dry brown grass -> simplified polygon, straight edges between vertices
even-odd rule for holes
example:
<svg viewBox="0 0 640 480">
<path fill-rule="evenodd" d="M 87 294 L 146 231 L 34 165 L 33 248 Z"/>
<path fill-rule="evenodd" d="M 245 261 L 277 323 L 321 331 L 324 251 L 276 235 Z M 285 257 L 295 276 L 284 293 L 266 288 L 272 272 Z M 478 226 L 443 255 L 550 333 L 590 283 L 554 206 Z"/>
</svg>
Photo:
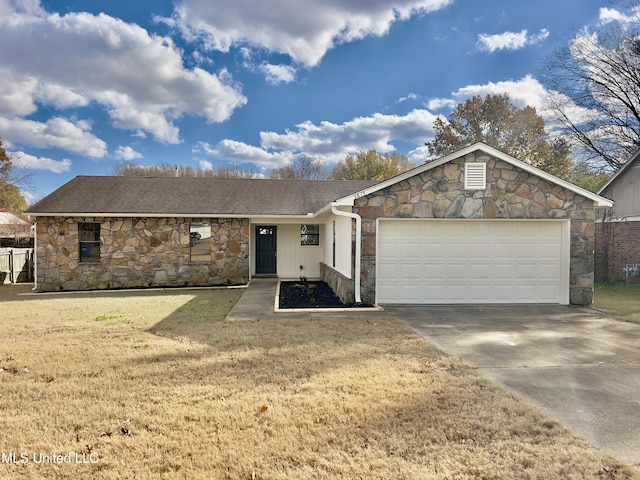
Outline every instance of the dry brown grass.
<svg viewBox="0 0 640 480">
<path fill-rule="evenodd" d="M 621 282 L 602 282 L 595 285 L 593 309 L 594 308 L 607 315 L 623 321 L 627 321 L 636 323 L 640 323 L 640 284 L 628 284 Z"/>
<path fill-rule="evenodd" d="M 487 381 L 459 361 L 443 354 L 403 325 L 385 318 L 225 322 L 224 315 L 239 297 L 239 290 L 68 294 L 2 297 L 10 287 L 0 287 L 0 368 L 0 405 L 0 452 L 29 453 L 29 464 L 0 464 L 0 478 L 141 479 L 151 478 L 218 479 L 360 478 L 375 479 L 561 479 L 635 478 L 633 471 L 601 453 Z M 96 464 L 33 464 L 33 453 L 78 454 L 93 452 Z"/>
</svg>

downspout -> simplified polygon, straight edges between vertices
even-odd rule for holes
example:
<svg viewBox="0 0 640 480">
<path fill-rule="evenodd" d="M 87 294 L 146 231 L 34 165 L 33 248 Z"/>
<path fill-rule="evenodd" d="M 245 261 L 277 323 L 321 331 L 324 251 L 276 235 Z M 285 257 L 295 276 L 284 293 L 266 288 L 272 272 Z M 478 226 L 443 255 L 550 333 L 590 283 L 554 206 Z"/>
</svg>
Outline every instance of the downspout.
<svg viewBox="0 0 640 480">
<path fill-rule="evenodd" d="M 34 246 L 32 258 L 33 265 L 34 285 L 32 291 L 36 291 L 38 287 L 37 270 L 37 262 L 36 258 L 37 244 L 37 233 L 36 222 L 34 222 L 31 228 L 33 229 L 34 239 Z"/>
<path fill-rule="evenodd" d="M 361 260 L 361 218 L 358 214 L 337 210 L 335 202 L 331 206 L 331 210 L 334 215 L 346 217 L 350 218 L 356 221 L 356 233 L 355 256 L 355 271 L 354 275 L 355 284 L 354 289 L 355 299 L 355 303 L 358 304 L 362 303 L 360 292 Z"/>
</svg>

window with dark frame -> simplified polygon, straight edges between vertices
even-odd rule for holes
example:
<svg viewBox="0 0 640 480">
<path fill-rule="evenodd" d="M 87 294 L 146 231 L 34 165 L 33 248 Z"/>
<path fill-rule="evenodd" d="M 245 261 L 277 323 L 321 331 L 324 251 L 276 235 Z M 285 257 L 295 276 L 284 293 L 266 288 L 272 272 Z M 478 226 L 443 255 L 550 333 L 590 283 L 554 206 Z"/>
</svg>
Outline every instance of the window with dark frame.
<svg viewBox="0 0 640 480">
<path fill-rule="evenodd" d="M 83 222 L 78 224 L 79 246 L 79 258 L 80 262 L 100 262 L 100 234 L 101 224 L 96 222 Z"/>
<path fill-rule="evenodd" d="M 301 246 L 319 246 L 319 225 L 307 224 L 302 224 L 300 230 L 300 242 Z"/>
</svg>

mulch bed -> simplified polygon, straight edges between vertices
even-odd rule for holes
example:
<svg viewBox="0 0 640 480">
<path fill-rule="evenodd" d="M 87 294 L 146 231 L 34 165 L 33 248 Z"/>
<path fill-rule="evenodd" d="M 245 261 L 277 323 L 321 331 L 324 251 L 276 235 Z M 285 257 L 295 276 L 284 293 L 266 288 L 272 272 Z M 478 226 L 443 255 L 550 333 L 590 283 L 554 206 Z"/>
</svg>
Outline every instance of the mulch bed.
<svg viewBox="0 0 640 480">
<path fill-rule="evenodd" d="M 341 308 L 348 307 L 348 305 L 343 304 L 326 282 L 320 281 L 291 281 L 280 283 L 280 309 L 295 308 Z"/>
</svg>

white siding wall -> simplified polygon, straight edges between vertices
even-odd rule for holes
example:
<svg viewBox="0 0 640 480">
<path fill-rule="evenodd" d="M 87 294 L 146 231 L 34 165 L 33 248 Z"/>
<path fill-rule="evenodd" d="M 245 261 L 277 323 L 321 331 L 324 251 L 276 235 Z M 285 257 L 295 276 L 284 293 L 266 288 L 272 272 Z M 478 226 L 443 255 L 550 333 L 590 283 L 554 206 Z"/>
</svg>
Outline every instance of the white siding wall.
<svg viewBox="0 0 640 480">
<path fill-rule="evenodd" d="M 352 247 L 351 243 L 353 221 L 349 218 L 340 216 L 330 215 L 324 224 L 323 247 L 323 262 L 327 265 L 332 267 L 351 279 L 352 261 Z M 335 239 L 336 243 L 335 266 L 333 255 L 333 224 L 334 220 L 336 227 L 336 235 Z"/>
<path fill-rule="evenodd" d="M 277 227 L 277 275 L 281 278 L 298 278 L 303 275 L 309 278 L 318 278 L 320 274 L 320 262 L 332 266 L 342 274 L 351 279 L 352 261 L 352 240 L 353 220 L 347 217 L 328 215 L 321 218 L 311 219 L 306 222 L 301 219 L 295 222 L 282 223 L 282 218 L 266 219 L 256 219 L 252 221 L 250 229 L 251 247 L 251 274 L 255 276 L 255 225 L 272 225 Z M 300 246 L 300 227 L 302 223 L 320 224 L 320 246 Z M 333 263 L 333 220 L 336 220 L 336 250 L 335 267 Z M 305 268 L 300 270 L 300 264 Z"/>
<path fill-rule="evenodd" d="M 318 278 L 320 275 L 320 263 L 322 259 L 323 230 L 324 226 L 320 227 L 320 246 L 300 246 L 300 223 L 288 225 L 278 225 L 278 236 L 277 240 L 278 244 L 277 272 L 279 278 L 297 278 L 303 276 L 310 278 Z M 302 264 L 303 270 L 299 269 Z"/>
<path fill-rule="evenodd" d="M 619 179 L 602 194 L 602 195 L 615 201 L 612 214 L 613 218 L 627 217 L 632 216 L 640 216 L 640 190 L 638 186 L 640 183 L 640 163 L 638 163 L 622 174 L 622 178 Z M 611 209 L 598 209 L 602 211 Z"/>
<path fill-rule="evenodd" d="M 336 262 L 335 269 L 350 279 L 352 277 L 351 273 L 353 260 L 352 259 L 352 226 L 355 222 L 353 220 L 347 217 L 336 217 Z"/>
<path fill-rule="evenodd" d="M 255 231 L 256 225 L 277 226 L 277 275 L 281 278 L 298 278 L 303 275 L 309 278 L 320 278 L 320 264 L 322 260 L 327 226 L 321 224 L 320 231 L 320 246 L 300 246 L 300 226 L 304 223 L 321 223 L 316 219 L 307 221 L 301 220 L 283 224 L 281 219 L 275 218 L 271 219 L 257 219 L 252 221 L 250 228 L 251 250 L 251 274 L 255 276 Z M 302 271 L 300 265 L 304 266 Z"/>
</svg>

